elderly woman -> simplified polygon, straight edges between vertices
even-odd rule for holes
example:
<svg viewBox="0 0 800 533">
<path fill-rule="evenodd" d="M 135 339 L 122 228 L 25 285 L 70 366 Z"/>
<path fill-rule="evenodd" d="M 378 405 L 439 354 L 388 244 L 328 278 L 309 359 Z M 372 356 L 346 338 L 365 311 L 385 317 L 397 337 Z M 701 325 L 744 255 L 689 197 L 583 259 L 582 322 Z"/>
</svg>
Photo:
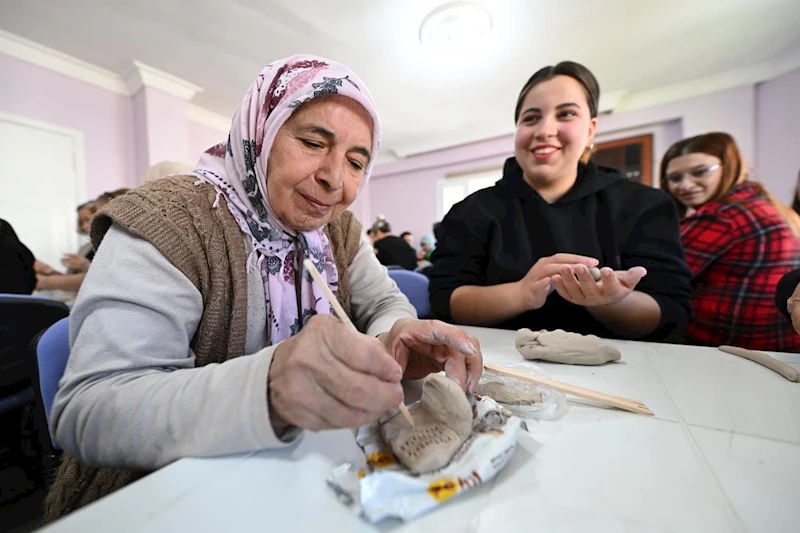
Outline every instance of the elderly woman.
<svg viewBox="0 0 800 533">
<path fill-rule="evenodd" d="M 364 83 L 346 67 L 320 58 L 296 56 L 268 65 L 252 85 L 233 121 L 227 142 L 207 150 L 190 176 L 161 178 L 111 202 L 92 222 L 94 245 L 101 243 L 71 317 L 71 356 L 53 408 L 52 428 L 66 455 L 48 499 L 48 516 L 54 519 L 179 458 L 190 456 L 212 456 L 288 446 L 306 429 L 314 431 L 355 426 L 374 421 L 403 402 L 402 379 L 416 379 L 442 369 L 466 391 L 474 391 L 483 365 L 477 342 L 462 331 L 442 323 L 418 321 L 413 308 L 378 263 L 348 207 L 367 183 L 380 141 L 380 121 Z M 331 307 L 302 265 L 309 257 L 361 333 L 354 332 L 330 315 Z"/>
</svg>

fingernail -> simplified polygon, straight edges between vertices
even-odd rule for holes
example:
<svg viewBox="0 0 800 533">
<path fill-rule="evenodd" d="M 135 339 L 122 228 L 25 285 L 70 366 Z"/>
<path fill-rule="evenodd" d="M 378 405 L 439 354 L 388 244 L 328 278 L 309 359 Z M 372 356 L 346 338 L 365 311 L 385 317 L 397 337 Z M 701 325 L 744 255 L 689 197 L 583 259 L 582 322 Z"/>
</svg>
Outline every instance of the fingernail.
<svg viewBox="0 0 800 533">
<path fill-rule="evenodd" d="M 466 341 L 461 344 L 461 351 L 468 354 L 473 355 L 477 355 L 477 353 L 474 347 L 471 342 L 467 341 Z"/>
</svg>

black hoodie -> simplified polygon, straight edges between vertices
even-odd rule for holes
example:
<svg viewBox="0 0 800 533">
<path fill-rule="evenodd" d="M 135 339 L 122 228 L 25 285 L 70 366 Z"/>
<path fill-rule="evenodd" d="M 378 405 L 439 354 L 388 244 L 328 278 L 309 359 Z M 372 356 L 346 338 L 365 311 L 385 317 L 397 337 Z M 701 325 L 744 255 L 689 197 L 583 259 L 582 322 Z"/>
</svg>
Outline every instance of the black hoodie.
<svg viewBox="0 0 800 533">
<path fill-rule="evenodd" d="M 493 187 L 476 192 L 452 208 L 441 223 L 441 236 L 431 260 L 434 265 L 429 274 L 431 304 L 437 317 L 451 322 L 450 297 L 455 288 L 465 285 L 487 286 L 520 281 L 538 259 L 560 253 L 573 253 L 600 259 L 600 265 L 622 270 L 637 266 L 644 266 L 648 272 L 635 289 L 653 296 L 661 307 L 661 321 L 656 330 L 642 340 L 680 342 L 691 312 L 691 273 L 686 264 L 680 239 L 678 214 L 674 203 L 663 191 L 626 179 L 615 169 L 580 164 L 576 183 L 562 198 L 549 205 L 525 180 L 516 158 L 506 160 L 502 179 Z M 522 314 L 497 326 L 503 328 L 560 329 L 612 338 L 617 337 L 583 307 L 568 302 L 553 291 L 542 308 Z"/>
</svg>

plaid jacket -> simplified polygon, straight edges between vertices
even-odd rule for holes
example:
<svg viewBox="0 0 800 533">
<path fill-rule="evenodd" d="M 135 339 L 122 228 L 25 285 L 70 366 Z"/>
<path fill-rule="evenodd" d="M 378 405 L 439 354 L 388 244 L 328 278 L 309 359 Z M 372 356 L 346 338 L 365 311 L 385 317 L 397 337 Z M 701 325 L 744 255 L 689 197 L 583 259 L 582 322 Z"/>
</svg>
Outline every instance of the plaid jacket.
<svg viewBox="0 0 800 533">
<path fill-rule="evenodd" d="M 681 220 L 681 235 L 687 262 L 693 274 L 692 286 L 694 290 L 693 315 L 686 332 L 686 339 L 688 343 L 715 346 L 726 344 L 752 349 L 794 352 L 800 351 L 800 335 L 795 333 L 790 322 L 781 315 L 774 302 L 776 286 L 783 275 L 796 268 L 800 262 L 800 239 L 796 238 L 773 206 L 755 185 L 744 183 L 732 189 L 726 200 L 706 203 L 697 212 Z"/>
</svg>

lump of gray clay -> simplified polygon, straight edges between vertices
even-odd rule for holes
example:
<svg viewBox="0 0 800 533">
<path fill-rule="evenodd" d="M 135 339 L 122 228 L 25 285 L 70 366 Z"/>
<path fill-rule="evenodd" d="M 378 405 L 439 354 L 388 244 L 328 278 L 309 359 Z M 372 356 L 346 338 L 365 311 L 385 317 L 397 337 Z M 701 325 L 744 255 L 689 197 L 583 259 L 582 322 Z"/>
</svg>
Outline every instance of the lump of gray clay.
<svg viewBox="0 0 800 533">
<path fill-rule="evenodd" d="M 592 335 L 583 335 L 562 330 L 549 331 L 545 330 L 535 331 L 525 328 L 518 330 L 515 339 L 516 348 L 526 360 L 541 360 L 565 364 L 588 365 L 598 365 L 621 359 L 621 354 L 616 347 L 604 343 L 599 337 Z"/>
</svg>

